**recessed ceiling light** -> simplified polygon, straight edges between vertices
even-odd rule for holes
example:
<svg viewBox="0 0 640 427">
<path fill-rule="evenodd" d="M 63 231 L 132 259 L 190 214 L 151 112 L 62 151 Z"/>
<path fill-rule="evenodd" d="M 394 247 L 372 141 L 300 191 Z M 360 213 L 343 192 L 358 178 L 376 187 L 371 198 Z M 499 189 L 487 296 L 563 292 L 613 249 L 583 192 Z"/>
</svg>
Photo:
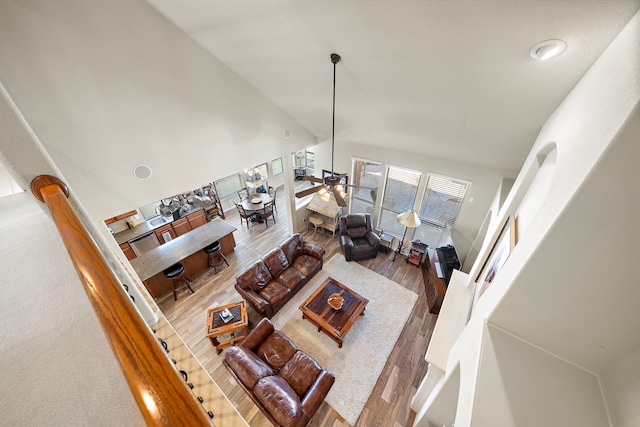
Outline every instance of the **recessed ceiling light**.
<svg viewBox="0 0 640 427">
<path fill-rule="evenodd" d="M 531 49 L 530 53 L 531 57 L 538 60 L 545 61 L 558 56 L 564 52 L 567 48 L 567 44 L 565 41 L 557 39 L 553 39 L 551 40 L 547 40 L 537 44 Z"/>
</svg>

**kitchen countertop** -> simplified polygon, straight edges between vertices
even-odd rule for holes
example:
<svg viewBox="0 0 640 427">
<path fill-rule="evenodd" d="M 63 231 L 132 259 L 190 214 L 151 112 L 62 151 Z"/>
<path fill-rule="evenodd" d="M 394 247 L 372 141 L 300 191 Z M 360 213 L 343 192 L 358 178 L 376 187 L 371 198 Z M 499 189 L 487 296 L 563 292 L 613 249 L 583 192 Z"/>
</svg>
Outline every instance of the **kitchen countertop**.
<svg viewBox="0 0 640 427">
<path fill-rule="evenodd" d="M 216 218 L 208 223 L 151 250 L 129 261 L 142 281 L 146 280 L 161 272 L 172 265 L 184 259 L 212 243 L 237 230 L 238 229 L 220 218 Z"/>
<path fill-rule="evenodd" d="M 170 224 L 175 221 L 170 217 L 171 219 L 163 223 L 156 226 L 152 226 L 149 220 L 139 224 L 137 224 L 135 228 L 131 229 L 127 229 L 118 233 L 114 234 L 114 238 L 119 245 L 123 243 L 128 242 L 137 238 L 149 232 L 166 225 Z M 203 208 L 195 208 L 180 216 L 181 219 Z"/>
</svg>

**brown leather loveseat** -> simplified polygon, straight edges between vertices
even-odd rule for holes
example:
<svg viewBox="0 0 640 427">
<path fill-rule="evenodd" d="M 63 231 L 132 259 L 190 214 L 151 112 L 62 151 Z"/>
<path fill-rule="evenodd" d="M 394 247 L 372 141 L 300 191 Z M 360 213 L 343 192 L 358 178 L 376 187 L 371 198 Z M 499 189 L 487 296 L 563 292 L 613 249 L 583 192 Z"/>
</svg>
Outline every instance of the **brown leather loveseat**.
<svg viewBox="0 0 640 427">
<path fill-rule="evenodd" d="M 298 232 L 287 239 L 279 246 L 237 275 L 235 288 L 259 314 L 265 317 L 270 318 L 292 298 L 322 267 L 325 250 L 317 245 L 304 241 Z"/>
<path fill-rule="evenodd" d="M 268 319 L 263 318 L 239 345 L 229 348 L 225 354 L 223 363 L 264 414 L 274 425 L 290 427 L 305 426 L 320 406 L 335 381 L 334 375 L 329 371 L 320 367 L 312 357 L 297 348 L 287 336 L 276 330 Z"/>
</svg>

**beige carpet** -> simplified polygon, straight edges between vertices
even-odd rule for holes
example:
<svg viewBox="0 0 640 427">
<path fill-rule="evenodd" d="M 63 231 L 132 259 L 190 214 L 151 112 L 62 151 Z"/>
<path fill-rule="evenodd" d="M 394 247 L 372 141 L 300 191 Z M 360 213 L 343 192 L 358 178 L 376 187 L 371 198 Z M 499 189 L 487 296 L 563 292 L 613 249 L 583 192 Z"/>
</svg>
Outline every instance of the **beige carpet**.
<svg viewBox="0 0 640 427">
<path fill-rule="evenodd" d="M 300 349 L 306 351 L 322 366 L 333 372 L 336 378 L 334 385 L 325 400 L 333 408 L 351 425 L 355 424 L 376 383 L 417 299 L 417 294 L 354 262 L 347 263 L 341 254 L 337 254 L 324 264 L 323 269 L 280 311 L 271 319 L 276 328 L 282 331 L 293 340 Z M 299 306 L 329 275 L 370 300 L 364 315 L 358 318 L 344 339 L 343 346 L 340 350 L 337 343 L 321 332 L 308 321 L 303 319 Z"/>
</svg>

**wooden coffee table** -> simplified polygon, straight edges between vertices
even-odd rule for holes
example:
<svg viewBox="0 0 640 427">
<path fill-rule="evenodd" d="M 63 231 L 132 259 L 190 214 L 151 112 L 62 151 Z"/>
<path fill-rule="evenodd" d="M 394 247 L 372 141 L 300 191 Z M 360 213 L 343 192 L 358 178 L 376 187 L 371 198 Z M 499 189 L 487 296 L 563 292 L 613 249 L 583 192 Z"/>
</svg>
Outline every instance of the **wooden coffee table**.
<svg viewBox="0 0 640 427">
<path fill-rule="evenodd" d="M 241 302 L 229 304 L 209 309 L 207 313 L 206 336 L 216 348 L 218 355 L 225 348 L 240 342 L 248 335 L 248 317 L 246 307 L 246 301 L 242 300 Z M 220 312 L 228 307 L 234 317 L 226 324 L 220 316 Z M 221 342 L 217 340 L 219 336 L 231 334 L 230 338 Z M 235 334 L 240 331 L 244 332 L 239 337 Z"/>
<path fill-rule="evenodd" d="M 303 319 L 306 319 L 318 327 L 318 332 L 323 331 L 331 338 L 338 343 L 338 347 L 341 348 L 344 337 L 358 317 L 364 313 L 368 300 L 335 279 L 328 277 L 313 293 L 303 304 L 299 307 L 303 314 Z M 341 309 L 336 310 L 329 306 L 327 302 L 329 296 L 334 293 L 339 293 L 344 299 L 344 303 Z"/>
</svg>

